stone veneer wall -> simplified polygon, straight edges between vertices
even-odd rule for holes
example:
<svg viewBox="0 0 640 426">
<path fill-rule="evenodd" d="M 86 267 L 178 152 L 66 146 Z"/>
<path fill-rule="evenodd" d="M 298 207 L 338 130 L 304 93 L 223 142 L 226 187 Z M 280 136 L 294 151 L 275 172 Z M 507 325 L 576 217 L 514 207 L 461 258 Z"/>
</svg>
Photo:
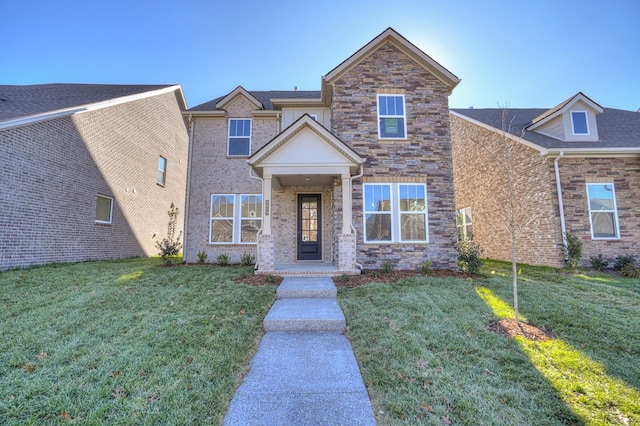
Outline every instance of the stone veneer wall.
<svg viewBox="0 0 640 426">
<path fill-rule="evenodd" d="M 640 158 L 570 158 L 564 157 L 559 160 L 559 165 L 563 195 L 563 199 L 567 231 L 580 237 L 583 244 L 582 249 L 582 265 L 590 266 L 589 258 L 601 254 L 610 261 L 609 267 L 613 266 L 615 257 L 622 254 L 633 254 L 640 260 Z M 620 240 L 592 240 L 591 235 L 586 187 L 586 183 L 610 183 L 614 184 L 620 232 Z"/>
<path fill-rule="evenodd" d="M 456 201 L 456 209 L 472 207 L 474 241 L 483 249 L 483 257 L 511 261 L 510 234 L 507 227 L 508 196 L 503 157 L 501 151 L 504 141 L 500 135 L 452 115 L 451 121 Z M 515 149 L 513 175 L 516 179 L 515 193 L 517 197 L 516 222 L 520 227 L 517 243 L 517 261 L 534 265 L 562 266 L 563 262 L 557 246 L 562 241 L 553 170 L 553 160 L 541 156 L 540 152 L 513 141 Z"/>
<path fill-rule="evenodd" d="M 416 269 L 422 260 L 431 259 L 435 268 L 457 268 L 457 254 L 454 246 L 455 234 L 454 211 L 453 174 L 450 140 L 447 87 L 391 44 L 386 44 L 338 79 L 333 85 L 332 114 L 332 131 L 366 160 L 364 167 L 364 179 L 385 179 L 399 182 L 403 177 L 427 183 L 429 235 L 429 244 L 363 244 L 363 218 L 362 179 L 353 180 L 353 219 L 357 233 L 357 261 L 367 269 L 378 268 L 384 258 L 390 258 L 398 269 Z M 405 94 L 408 139 L 404 140 L 378 140 L 377 127 L 377 93 Z M 341 226 L 336 226 L 334 241 L 339 241 L 337 233 L 341 233 Z M 334 200 L 334 206 L 341 201 L 337 195 Z"/>
</svg>

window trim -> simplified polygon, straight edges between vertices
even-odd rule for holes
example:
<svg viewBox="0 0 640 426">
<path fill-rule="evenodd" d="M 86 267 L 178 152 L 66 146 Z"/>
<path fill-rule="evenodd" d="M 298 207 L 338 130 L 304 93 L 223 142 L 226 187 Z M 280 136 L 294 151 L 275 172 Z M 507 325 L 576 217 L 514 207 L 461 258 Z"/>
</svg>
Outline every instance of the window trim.
<svg viewBox="0 0 640 426">
<path fill-rule="evenodd" d="M 364 244 L 429 244 L 428 198 L 427 185 L 424 183 L 404 183 L 400 182 L 388 183 L 382 183 L 370 182 L 368 183 L 363 183 L 362 191 L 363 203 L 363 238 Z M 391 240 L 367 240 L 366 220 L 367 214 L 379 214 L 390 215 L 391 219 Z M 400 210 L 400 188 L 403 186 L 419 186 L 424 188 L 425 206 L 423 212 L 412 212 Z M 367 211 L 366 194 L 366 186 L 386 186 L 390 188 L 390 199 L 391 205 L 389 211 Z M 402 240 L 401 216 L 406 214 L 421 215 L 424 217 L 425 229 L 425 240 Z"/>
<path fill-rule="evenodd" d="M 257 245 L 257 241 L 242 242 L 242 221 L 250 218 L 242 216 L 242 197 L 247 196 L 253 196 L 260 197 L 263 203 L 263 193 L 258 193 L 250 194 L 246 193 L 242 194 L 232 194 L 212 193 L 210 196 L 210 208 L 209 227 L 208 244 L 213 245 Z M 213 221 L 216 220 L 232 220 L 232 237 L 230 242 L 216 242 L 212 241 L 211 236 Z M 233 203 L 233 217 L 215 218 L 213 216 L 213 196 L 224 197 L 232 197 Z M 263 219 L 264 221 L 262 209 L 259 211 L 260 216 L 252 219 L 260 221 L 260 229 L 262 229 Z"/>
<path fill-rule="evenodd" d="M 376 106 L 377 121 L 378 131 L 378 139 L 383 140 L 407 140 L 407 121 L 406 100 L 404 94 L 395 94 L 381 93 L 377 94 L 376 101 L 377 99 Z M 395 137 L 383 136 L 381 132 L 381 118 L 395 118 L 402 119 L 403 133 L 403 137 Z M 398 97 L 402 99 L 403 115 L 392 115 L 388 114 L 382 115 L 380 113 L 380 97 Z"/>
<path fill-rule="evenodd" d="M 251 155 L 252 123 L 252 118 L 244 118 L 236 117 L 234 118 L 229 118 L 227 122 L 227 129 L 228 127 L 227 136 L 227 157 L 248 157 Z M 230 150 L 232 138 L 237 139 L 243 139 L 247 138 L 248 136 L 249 142 L 248 153 L 244 154 L 231 154 Z M 240 121 L 238 120 L 249 121 L 249 135 L 237 136 L 231 136 L 231 122 L 234 121 Z"/>
<path fill-rule="evenodd" d="M 466 207 L 457 210 L 456 225 L 457 229 L 458 228 L 462 230 L 457 234 L 463 236 L 465 240 L 473 240 L 473 224 L 472 207 Z M 472 227 L 471 237 L 470 239 L 467 230 L 468 225 Z M 466 210 L 468 210 L 471 221 L 467 223 L 466 216 Z"/>
<path fill-rule="evenodd" d="M 167 159 L 161 155 L 158 158 L 158 167 L 157 184 L 160 186 L 165 187 L 166 182 L 167 168 Z M 164 169 L 161 168 L 160 165 L 161 160 L 164 160 Z M 160 176 L 162 176 L 162 179 L 160 179 Z"/>
<path fill-rule="evenodd" d="M 586 136 L 590 135 L 590 131 L 589 124 L 588 115 L 587 111 L 581 110 L 573 110 L 575 111 L 571 111 L 570 116 L 571 116 L 572 134 L 575 136 Z M 574 118 L 574 114 L 583 114 L 584 116 L 586 131 L 585 133 L 576 133 L 576 128 Z"/>
<path fill-rule="evenodd" d="M 95 223 L 100 224 L 112 224 L 113 222 L 113 212 L 114 198 L 112 197 L 100 194 L 97 194 L 96 199 L 95 219 Z M 109 215 L 109 221 L 99 220 L 97 217 L 98 202 L 98 198 L 102 198 L 107 199 L 110 201 Z"/>
<path fill-rule="evenodd" d="M 616 197 L 615 191 L 615 187 L 613 182 L 606 182 L 602 183 L 586 183 L 587 204 L 589 215 L 589 219 L 590 231 L 592 240 L 620 240 L 619 218 L 618 215 Z M 589 192 L 589 186 L 605 186 L 610 185 L 611 186 L 613 206 L 613 210 L 591 210 L 591 198 Z M 613 213 L 613 217 L 615 222 L 615 236 L 611 237 L 596 237 L 594 234 L 593 220 L 592 217 L 594 212 L 609 213 Z"/>
</svg>

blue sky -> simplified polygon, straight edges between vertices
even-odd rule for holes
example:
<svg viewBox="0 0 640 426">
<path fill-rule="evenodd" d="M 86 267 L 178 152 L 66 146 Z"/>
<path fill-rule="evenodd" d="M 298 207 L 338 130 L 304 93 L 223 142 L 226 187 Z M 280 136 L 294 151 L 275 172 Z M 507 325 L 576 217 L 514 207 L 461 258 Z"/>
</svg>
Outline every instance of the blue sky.
<svg viewBox="0 0 640 426">
<path fill-rule="evenodd" d="M 181 84 L 189 108 L 225 94 L 240 85 L 249 90 L 320 90 L 320 78 L 388 27 L 392 27 L 463 80 L 450 97 L 451 107 L 552 107 L 580 90 L 604 107 L 636 110 L 640 107 L 640 0 L 575 1 L 563 0 L 511 1 L 486 0 L 430 1 L 299 1 L 133 0 L 84 1 L 68 0 L 0 0 L 0 84 L 32 84 L 57 82 L 127 84 Z"/>
</svg>

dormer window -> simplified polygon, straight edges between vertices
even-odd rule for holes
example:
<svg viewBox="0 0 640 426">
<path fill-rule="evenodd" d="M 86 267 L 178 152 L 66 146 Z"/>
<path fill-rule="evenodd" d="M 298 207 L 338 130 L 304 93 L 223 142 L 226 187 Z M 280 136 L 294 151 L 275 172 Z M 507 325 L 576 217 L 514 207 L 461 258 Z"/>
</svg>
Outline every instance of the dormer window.
<svg viewBox="0 0 640 426">
<path fill-rule="evenodd" d="M 587 113 L 584 111 L 572 111 L 571 115 L 573 134 L 576 135 L 588 135 L 589 131 L 587 117 Z"/>
</svg>

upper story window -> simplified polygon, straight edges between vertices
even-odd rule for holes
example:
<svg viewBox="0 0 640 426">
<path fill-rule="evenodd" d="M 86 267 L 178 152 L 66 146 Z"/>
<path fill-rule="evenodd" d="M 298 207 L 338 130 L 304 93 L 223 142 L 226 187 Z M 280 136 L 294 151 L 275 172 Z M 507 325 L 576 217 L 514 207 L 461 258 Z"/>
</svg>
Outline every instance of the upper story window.
<svg viewBox="0 0 640 426">
<path fill-rule="evenodd" d="M 405 102 L 404 95 L 377 95 L 378 107 L 378 133 L 380 139 L 406 139 L 406 121 Z"/>
<path fill-rule="evenodd" d="M 251 119 L 229 119 L 228 148 L 227 156 L 249 156 L 251 149 Z"/>
<path fill-rule="evenodd" d="M 105 196 L 99 195 L 97 196 L 96 209 L 95 222 L 98 223 L 111 224 L 112 222 L 113 198 Z"/>
<path fill-rule="evenodd" d="M 162 186 L 164 186 L 166 181 L 166 171 L 167 161 L 164 157 L 160 156 L 159 157 L 158 162 L 157 183 Z"/>
<path fill-rule="evenodd" d="M 592 239 L 619 239 L 619 229 L 614 187 L 613 183 L 597 183 L 595 184 L 587 184 L 587 190 L 589 211 Z"/>
<path fill-rule="evenodd" d="M 572 127 L 574 135 L 588 135 L 589 133 L 587 115 L 586 111 L 572 111 L 571 114 Z"/>
</svg>

